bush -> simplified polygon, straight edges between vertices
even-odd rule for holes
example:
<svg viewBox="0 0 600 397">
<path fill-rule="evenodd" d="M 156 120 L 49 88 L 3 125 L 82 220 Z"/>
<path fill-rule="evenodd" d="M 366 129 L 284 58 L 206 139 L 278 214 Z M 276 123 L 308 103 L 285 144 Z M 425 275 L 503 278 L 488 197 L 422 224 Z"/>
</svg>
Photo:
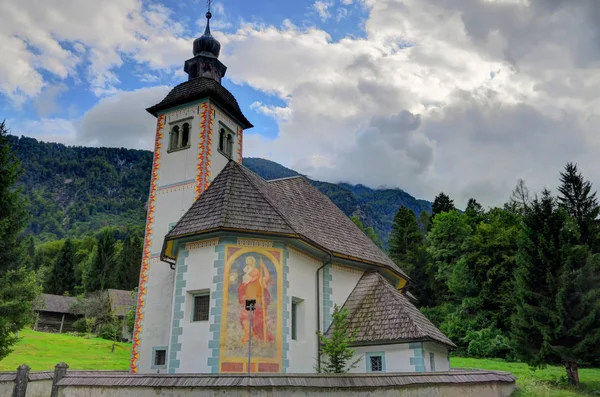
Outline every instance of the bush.
<svg viewBox="0 0 600 397">
<path fill-rule="evenodd" d="M 515 350 L 510 341 L 501 331 L 493 327 L 489 327 L 478 330 L 469 330 L 463 340 L 467 343 L 467 347 L 466 351 L 467 355 L 479 358 L 504 358 L 510 360 L 515 360 Z"/>
<path fill-rule="evenodd" d="M 74 330 L 75 331 L 81 334 L 85 334 L 93 332 L 95 326 L 97 322 L 95 318 L 91 317 L 92 318 L 81 318 L 75 321 L 72 326 Z"/>
<path fill-rule="evenodd" d="M 112 324 L 110 323 L 106 323 L 102 328 L 100 336 L 101 338 L 113 341 L 117 340 L 117 328 Z"/>
</svg>

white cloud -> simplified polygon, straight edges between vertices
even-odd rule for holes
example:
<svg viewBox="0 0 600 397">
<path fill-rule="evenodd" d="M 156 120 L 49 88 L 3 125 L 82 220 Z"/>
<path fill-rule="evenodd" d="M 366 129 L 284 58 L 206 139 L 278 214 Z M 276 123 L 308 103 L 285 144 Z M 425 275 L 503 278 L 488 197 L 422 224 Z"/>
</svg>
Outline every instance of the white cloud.
<svg viewBox="0 0 600 397">
<path fill-rule="evenodd" d="M 259 112 L 276 120 L 281 122 L 286 121 L 290 119 L 292 115 L 292 109 L 288 107 L 281 107 L 269 105 L 264 104 L 258 101 L 256 101 L 250 105 L 250 108 Z"/>
<path fill-rule="evenodd" d="M 141 0 L 106 0 L 99 2 L 92 0 L 80 0 L 74 3 L 57 0 L 47 0 L 41 3 L 35 0 L 0 1 L 0 46 L 3 50 L 3 55 L 0 59 L 0 92 L 18 101 L 39 94 L 45 83 L 41 72 L 44 71 L 59 79 L 77 75 L 77 66 L 84 65 L 87 74 L 81 78 L 89 81 L 90 88 L 99 95 L 115 92 L 115 86 L 120 82 L 115 69 L 122 65 L 126 58 L 141 63 L 154 70 L 178 67 L 190 50 L 190 40 L 184 36 L 183 27 L 170 18 L 171 10 L 159 5 L 144 5 Z"/>
<path fill-rule="evenodd" d="M 35 102 L 38 114 L 42 117 L 46 117 L 55 112 L 56 112 L 58 107 L 56 103 L 56 99 L 64 92 L 67 91 L 68 87 L 65 84 L 61 83 L 59 84 L 49 85 L 45 86 L 40 95 L 36 97 Z"/>
<path fill-rule="evenodd" d="M 345 5 L 349 5 L 353 4 L 354 0 L 341 0 L 341 3 Z"/>
<path fill-rule="evenodd" d="M 600 174 L 592 162 L 600 144 L 595 125 L 600 118 L 600 50 L 591 40 L 600 38 L 600 27 L 591 16 L 600 15 L 600 3 L 591 2 L 573 3 L 560 0 L 550 3 L 537 0 L 526 2 L 493 1 L 425 0 L 364 0 L 369 15 L 365 23 L 366 38 L 346 38 L 334 42 L 326 31 L 314 28 L 299 28 L 288 22 L 281 27 L 248 24 L 225 39 L 229 77 L 235 81 L 278 96 L 286 102 L 286 117 L 277 118 L 280 129 L 278 138 L 270 141 L 247 134 L 246 155 L 263 155 L 319 179 L 379 185 L 398 186 L 417 196 L 430 199 L 442 189 L 454 197 L 458 205 L 465 205 L 468 198 L 474 196 L 487 205 L 498 205 L 505 201 L 518 178 L 525 178 L 532 190 L 555 186 L 559 171 L 568 160 L 578 162 L 585 175 L 600 188 Z M 258 102 L 254 108 L 272 116 L 276 108 Z"/>
<path fill-rule="evenodd" d="M 333 1 L 323 0 L 318 0 L 313 4 L 313 8 L 317 13 L 320 17 L 323 22 L 327 21 L 331 16 L 329 9 L 333 5 Z"/>
</svg>

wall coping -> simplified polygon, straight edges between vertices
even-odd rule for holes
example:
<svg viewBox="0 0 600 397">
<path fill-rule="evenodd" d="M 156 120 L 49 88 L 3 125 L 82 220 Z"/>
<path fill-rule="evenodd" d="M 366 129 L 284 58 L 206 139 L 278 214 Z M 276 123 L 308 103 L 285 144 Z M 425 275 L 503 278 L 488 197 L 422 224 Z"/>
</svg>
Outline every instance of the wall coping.
<svg viewBox="0 0 600 397">
<path fill-rule="evenodd" d="M 273 387 L 340 388 L 372 388 L 405 386 L 421 384 L 457 384 L 501 382 L 506 383 L 514 383 L 517 379 L 512 373 L 499 371 L 455 371 L 426 373 L 332 374 L 216 374 L 132 374 L 125 375 L 100 374 L 96 372 L 89 374 L 77 374 L 69 371 L 56 385 L 63 387 L 73 386 L 120 387 L 174 387 L 191 388 L 200 387 L 219 388 L 244 387 L 269 388 Z"/>
</svg>

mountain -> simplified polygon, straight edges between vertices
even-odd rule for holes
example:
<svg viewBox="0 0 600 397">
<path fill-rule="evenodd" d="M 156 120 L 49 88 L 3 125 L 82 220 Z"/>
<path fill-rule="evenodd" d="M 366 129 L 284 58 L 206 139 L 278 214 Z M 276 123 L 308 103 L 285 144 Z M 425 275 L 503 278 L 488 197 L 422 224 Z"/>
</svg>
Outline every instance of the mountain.
<svg viewBox="0 0 600 397">
<path fill-rule="evenodd" d="M 24 172 L 19 182 L 29 200 L 29 208 L 32 216 L 27 231 L 43 242 L 70 236 L 79 236 L 96 230 L 107 225 L 127 227 L 144 227 L 144 222 L 152 162 L 152 152 L 120 148 L 99 148 L 68 146 L 62 144 L 42 142 L 32 138 L 11 136 L 11 141 L 22 164 Z M 317 181 L 309 179 L 313 185 L 326 195 L 348 216 L 358 214 L 366 227 L 372 226 L 386 245 L 394 216 L 399 206 L 406 206 L 418 214 L 422 211 L 431 211 L 431 202 L 417 199 L 400 189 L 372 189 L 363 185 L 339 184 Z M 301 174 L 272 161 L 258 158 L 243 158 L 244 165 L 266 180 L 296 176 Z"/>
</svg>

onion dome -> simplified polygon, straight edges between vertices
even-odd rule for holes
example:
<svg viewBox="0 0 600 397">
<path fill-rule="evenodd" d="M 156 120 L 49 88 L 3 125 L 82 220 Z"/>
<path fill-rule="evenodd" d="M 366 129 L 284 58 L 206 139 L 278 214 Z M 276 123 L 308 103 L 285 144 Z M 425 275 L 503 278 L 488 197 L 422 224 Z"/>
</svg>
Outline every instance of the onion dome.
<svg viewBox="0 0 600 397">
<path fill-rule="evenodd" d="M 194 40 L 193 47 L 193 56 L 203 55 L 204 56 L 218 58 L 220 52 L 221 44 L 211 34 L 209 25 L 209 21 L 212 15 L 209 10 L 206 14 L 207 22 L 204 34 L 200 37 Z"/>
</svg>

